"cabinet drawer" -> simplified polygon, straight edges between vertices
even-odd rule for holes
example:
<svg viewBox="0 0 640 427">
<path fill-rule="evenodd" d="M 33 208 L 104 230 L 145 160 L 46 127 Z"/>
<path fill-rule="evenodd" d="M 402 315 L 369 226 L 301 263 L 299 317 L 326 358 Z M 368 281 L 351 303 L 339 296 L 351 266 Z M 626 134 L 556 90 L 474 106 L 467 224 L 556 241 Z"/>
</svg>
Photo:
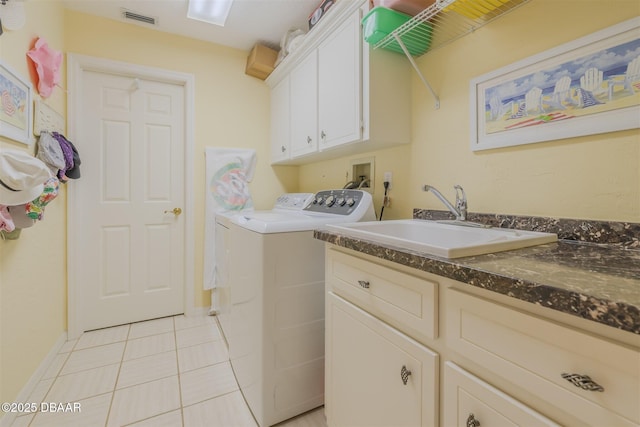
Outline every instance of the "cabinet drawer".
<svg viewBox="0 0 640 427">
<path fill-rule="evenodd" d="M 330 290 L 401 330 L 411 336 L 422 341 L 434 339 L 437 337 L 437 283 L 433 282 L 356 257 L 329 249 L 327 255 L 327 265 L 326 280 Z"/>
<path fill-rule="evenodd" d="M 576 330 L 473 296 L 451 289 L 447 289 L 446 328 L 448 345 L 459 353 L 524 388 L 584 422 L 584 425 L 601 426 L 631 426 L 640 424 L 640 351 Z M 565 379 L 562 375 L 587 376 L 593 381 L 593 386 L 600 385 L 603 390 L 599 391 L 584 389 Z M 581 378 L 586 381 L 584 387 L 590 384 L 586 378 Z"/>
<path fill-rule="evenodd" d="M 541 415 L 504 393 L 467 372 L 451 362 L 446 362 L 444 369 L 444 426 L 455 427 L 476 426 L 524 426 L 528 427 L 559 426 L 554 422 Z"/>
</svg>

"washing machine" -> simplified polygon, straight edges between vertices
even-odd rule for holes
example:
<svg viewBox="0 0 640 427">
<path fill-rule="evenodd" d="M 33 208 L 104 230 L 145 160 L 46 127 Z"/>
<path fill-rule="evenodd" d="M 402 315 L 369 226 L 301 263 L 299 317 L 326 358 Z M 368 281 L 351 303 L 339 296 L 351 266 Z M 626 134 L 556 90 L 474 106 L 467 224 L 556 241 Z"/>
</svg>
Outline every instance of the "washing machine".
<svg viewBox="0 0 640 427">
<path fill-rule="evenodd" d="M 228 211 L 217 213 L 215 219 L 215 249 L 216 259 L 215 278 L 218 305 L 216 315 L 226 338 L 232 334 L 229 322 L 231 307 L 232 303 L 229 282 L 230 239 L 229 230 L 231 226 L 232 218 L 255 211 Z M 281 213 L 291 213 L 302 210 L 315 199 L 315 193 L 285 193 L 277 198 L 272 209 L 268 212 L 272 214 Z"/>
<path fill-rule="evenodd" d="M 229 218 L 228 241 L 228 279 L 231 305 L 225 321 L 221 322 L 229 347 L 230 361 L 241 391 L 259 426 L 268 427 L 322 405 L 324 401 L 324 243 L 313 238 L 313 230 L 330 223 L 368 221 L 376 220 L 371 195 L 365 191 L 340 189 L 318 192 L 303 209 L 286 211 L 279 209 L 249 212 Z"/>
</svg>

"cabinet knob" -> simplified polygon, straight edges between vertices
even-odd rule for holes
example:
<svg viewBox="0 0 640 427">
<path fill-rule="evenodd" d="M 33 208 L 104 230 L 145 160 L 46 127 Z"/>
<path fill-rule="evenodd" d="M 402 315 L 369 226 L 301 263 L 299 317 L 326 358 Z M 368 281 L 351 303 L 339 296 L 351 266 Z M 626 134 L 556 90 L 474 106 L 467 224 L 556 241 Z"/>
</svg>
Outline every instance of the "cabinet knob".
<svg viewBox="0 0 640 427">
<path fill-rule="evenodd" d="M 309 135 L 307 138 L 307 143 L 310 144 L 311 144 L 312 140 L 312 139 Z"/>
<path fill-rule="evenodd" d="M 411 371 L 407 369 L 405 365 L 403 365 L 401 369 L 401 378 L 404 385 L 407 385 L 408 379 L 411 374 Z"/>
<path fill-rule="evenodd" d="M 323 131 L 322 130 L 320 134 L 322 141 L 323 139 L 323 143 L 326 139 L 326 133 Z"/>
<path fill-rule="evenodd" d="M 281 151 L 284 153 L 286 151 L 286 147 L 285 146 L 281 146 Z"/>
<path fill-rule="evenodd" d="M 481 425 L 480 423 L 475 417 L 473 413 L 470 413 L 466 421 L 466 427 L 478 427 Z"/>
<path fill-rule="evenodd" d="M 358 284 L 363 288 L 368 289 L 370 288 L 370 281 L 358 280 Z"/>
<path fill-rule="evenodd" d="M 604 392 L 604 388 L 591 379 L 589 376 L 585 375 L 576 374 L 562 373 L 561 377 L 570 382 L 575 386 L 581 388 L 585 390 L 590 391 Z"/>
</svg>

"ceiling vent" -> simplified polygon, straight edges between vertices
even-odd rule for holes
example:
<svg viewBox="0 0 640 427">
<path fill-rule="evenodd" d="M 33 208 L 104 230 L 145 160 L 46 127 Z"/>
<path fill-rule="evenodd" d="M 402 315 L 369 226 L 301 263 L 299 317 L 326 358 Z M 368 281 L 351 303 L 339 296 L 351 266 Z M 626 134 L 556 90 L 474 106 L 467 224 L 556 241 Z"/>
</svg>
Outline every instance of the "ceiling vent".
<svg viewBox="0 0 640 427">
<path fill-rule="evenodd" d="M 121 16 L 126 20 L 130 20 L 135 21 L 146 24 L 152 25 L 156 26 L 159 20 L 155 17 L 145 15 L 125 9 L 121 9 Z"/>
</svg>

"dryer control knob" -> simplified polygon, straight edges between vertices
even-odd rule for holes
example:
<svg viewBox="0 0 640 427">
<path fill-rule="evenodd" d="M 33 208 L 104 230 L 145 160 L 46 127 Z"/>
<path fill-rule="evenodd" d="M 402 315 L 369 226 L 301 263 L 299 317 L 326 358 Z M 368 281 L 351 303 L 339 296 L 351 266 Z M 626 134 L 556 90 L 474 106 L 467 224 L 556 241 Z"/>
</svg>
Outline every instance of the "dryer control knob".
<svg viewBox="0 0 640 427">
<path fill-rule="evenodd" d="M 326 204 L 326 206 L 330 207 L 334 205 L 336 201 L 336 200 L 335 196 L 331 195 L 327 197 L 325 202 Z"/>
<path fill-rule="evenodd" d="M 353 197 L 348 197 L 350 198 L 347 198 L 346 203 L 349 207 L 351 207 L 355 205 L 355 199 L 351 198 Z"/>
<path fill-rule="evenodd" d="M 344 206 L 346 203 L 346 201 L 344 197 L 341 197 L 337 199 L 337 204 L 340 206 Z"/>
</svg>

